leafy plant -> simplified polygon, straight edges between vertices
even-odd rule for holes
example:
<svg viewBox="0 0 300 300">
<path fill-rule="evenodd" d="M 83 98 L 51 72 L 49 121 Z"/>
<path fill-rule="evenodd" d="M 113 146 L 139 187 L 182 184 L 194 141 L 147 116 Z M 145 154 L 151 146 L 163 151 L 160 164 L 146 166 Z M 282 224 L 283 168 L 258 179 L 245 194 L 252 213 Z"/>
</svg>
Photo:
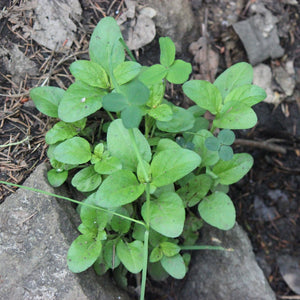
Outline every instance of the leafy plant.
<svg viewBox="0 0 300 300">
<path fill-rule="evenodd" d="M 60 120 L 46 133 L 46 141 L 49 145 L 48 155 L 52 168 L 48 173 L 49 182 L 56 187 L 62 185 L 69 177 L 73 186 L 85 194 L 86 198 L 79 207 L 81 223 L 78 229 L 80 234 L 71 245 L 67 255 L 69 269 L 74 272 L 81 272 L 92 266 L 100 276 L 110 269 L 124 282 L 127 269 L 131 273 L 142 273 L 141 299 L 144 299 L 146 276 L 147 272 L 156 280 L 164 279 L 168 275 L 178 279 L 185 277 L 190 256 L 182 251 L 190 249 L 207 249 L 207 246 L 195 246 L 203 221 L 222 230 L 228 230 L 235 225 L 235 211 L 233 203 L 227 194 L 228 186 L 240 180 L 252 168 L 253 158 L 247 153 L 233 154 L 232 147 L 235 137 L 231 129 L 244 129 L 253 127 L 258 119 L 251 107 L 265 98 L 265 92 L 257 86 L 251 84 L 253 75 L 252 67 L 244 62 L 234 65 L 219 76 L 213 84 L 202 80 L 187 81 L 192 70 L 190 63 L 175 58 L 175 45 L 169 37 L 159 38 L 160 52 L 160 63 L 147 67 L 126 59 L 124 42 L 119 28 L 113 18 L 108 17 L 101 20 L 92 34 L 89 49 L 90 61 L 78 60 L 71 64 L 70 69 L 76 80 L 66 91 L 55 87 L 38 87 L 31 90 L 30 95 L 39 110 L 43 113 Z M 178 107 L 164 97 L 167 82 L 181 84 L 185 95 L 196 103 L 188 109 Z M 203 117 L 206 110 L 215 116 L 211 124 Z"/>
</svg>

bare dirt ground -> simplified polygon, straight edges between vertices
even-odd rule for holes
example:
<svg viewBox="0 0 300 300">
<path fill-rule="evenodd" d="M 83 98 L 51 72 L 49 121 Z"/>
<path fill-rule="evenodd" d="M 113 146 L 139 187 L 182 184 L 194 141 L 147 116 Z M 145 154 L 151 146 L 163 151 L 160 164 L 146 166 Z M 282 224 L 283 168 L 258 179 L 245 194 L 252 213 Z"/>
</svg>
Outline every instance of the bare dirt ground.
<svg viewBox="0 0 300 300">
<path fill-rule="evenodd" d="M 300 299 L 286 283 L 280 271 L 280 256 L 300 257 L 300 202 L 299 198 L 300 182 L 300 117 L 299 113 L 300 95 L 300 5 L 289 5 L 287 1 L 264 1 L 268 9 L 280 19 L 280 44 L 284 50 L 283 57 L 264 61 L 269 66 L 282 66 L 288 60 L 292 60 L 295 69 L 296 85 L 294 92 L 288 97 L 281 97 L 279 102 L 272 104 L 262 103 L 256 106 L 259 122 L 255 129 L 248 131 L 241 131 L 236 134 L 245 142 L 235 144 L 235 152 L 248 152 L 252 154 L 256 162 L 250 173 L 230 190 L 230 196 L 234 200 L 238 214 L 238 221 L 249 234 L 258 260 L 278 299 Z M 35 20 L 33 15 L 29 16 L 24 9 L 25 1 L 0 0 L 0 14 L 5 10 L 5 14 L 0 15 L 0 44 L 10 51 L 0 56 L 0 179 L 20 184 L 40 162 L 47 160 L 46 153 L 47 148 L 44 142 L 44 136 L 53 121 L 42 115 L 30 104 L 29 89 L 44 83 L 65 88 L 73 81 L 67 67 L 77 58 L 87 58 L 87 51 L 90 34 L 97 23 L 103 16 L 111 15 L 117 18 L 125 7 L 124 1 L 101 1 L 81 0 L 82 12 L 81 24 L 76 33 L 76 42 L 65 52 L 54 52 L 38 44 L 26 36 L 22 27 L 32 27 Z M 206 23 L 210 46 L 219 54 L 218 72 L 238 61 L 247 61 L 247 55 L 243 46 L 238 37 L 231 28 L 226 28 L 215 21 L 223 1 L 197 1 L 193 0 L 191 3 L 199 22 Z M 8 70 L 4 60 L 9 60 L 14 45 L 33 62 L 37 72 L 31 76 L 26 69 L 19 71 L 19 78 L 15 79 L 13 72 Z M 176 290 L 180 285 L 171 283 L 167 294 L 160 284 L 148 283 L 154 299 L 176 299 Z M 145 63 L 156 63 L 158 58 L 157 39 L 138 52 L 140 59 Z M 256 0 L 247 1 L 237 14 L 238 20 L 245 20 L 250 16 L 249 7 Z M 0 203 L 15 189 L 0 184 Z M 185 48 L 182 57 L 193 62 L 191 54 Z M 207 8 L 206 22 L 199 9 L 202 4 Z M 178 90 L 179 100 L 183 106 L 187 105 Z M 268 147 L 260 147 L 265 140 L 269 142 Z M 278 85 L 274 92 L 282 93 L 282 89 Z M 200 68 L 194 63 L 194 71 Z M 289 24 L 288 29 L 284 30 L 285 24 Z M 168 90 L 170 96 L 175 90 Z"/>
</svg>

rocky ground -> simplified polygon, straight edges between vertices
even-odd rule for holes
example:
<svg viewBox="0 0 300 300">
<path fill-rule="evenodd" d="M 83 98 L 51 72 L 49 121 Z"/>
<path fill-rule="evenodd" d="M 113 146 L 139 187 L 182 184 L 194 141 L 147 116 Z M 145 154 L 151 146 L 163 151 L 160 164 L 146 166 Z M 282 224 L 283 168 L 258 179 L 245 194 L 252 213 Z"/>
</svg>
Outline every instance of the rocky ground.
<svg viewBox="0 0 300 300">
<path fill-rule="evenodd" d="M 184 0 L 168 1 L 145 1 L 103 0 L 25 1 L 1 0 L 0 8 L 0 179 L 21 184 L 40 163 L 46 161 L 46 146 L 43 139 L 52 121 L 38 113 L 33 106 L 29 96 L 29 88 L 41 85 L 53 85 L 65 88 L 73 82 L 67 67 L 76 59 L 87 58 L 88 39 L 94 27 L 103 16 L 113 15 L 123 28 L 125 38 L 138 59 L 144 64 L 158 63 L 158 36 L 171 36 L 177 45 L 178 56 L 193 63 L 193 77 L 212 81 L 222 70 L 239 61 L 247 61 L 255 66 L 255 83 L 265 88 L 268 94 L 267 102 L 255 106 L 259 121 L 254 130 L 237 132 L 239 140 L 235 143 L 235 152 L 250 152 L 256 161 L 254 167 L 248 175 L 230 190 L 230 197 L 234 199 L 238 214 L 238 222 L 250 236 L 256 258 L 278 299 L 300 299 L 299 267 L 300 259 L 299 235 L 300 229 L 300 204 L 299 200 L 300 178 L 300 119 L 299 115 L 300 95 L 300 6 L 296 0 L 244 0 L 233 1 L 221 0 Z M 175 299 L 181 284 L 171 282 L 169 290 L 165 291 L 165 284 L 148 283 L 154 299 Z M 168 96 L 183 106 L 190 105 L 175 85 L 168 88 Z M 0 185 L 0 202 L 4 200 L 15 188 Z"/>
</svg>

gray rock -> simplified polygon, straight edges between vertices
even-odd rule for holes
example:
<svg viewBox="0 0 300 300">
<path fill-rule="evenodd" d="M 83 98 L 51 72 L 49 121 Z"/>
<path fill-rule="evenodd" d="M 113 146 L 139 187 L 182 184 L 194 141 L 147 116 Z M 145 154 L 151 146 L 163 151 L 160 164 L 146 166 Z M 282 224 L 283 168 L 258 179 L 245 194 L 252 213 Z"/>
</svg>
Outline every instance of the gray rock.
<svg viewBox="0 0 300 300">
<path fill-rule="evenodd" d="M 291 96 L 293 93 L 296 85 L 296 81 L 294 77 L 295 73 L 290 71 L 289 70 L 289 65 L 288 63 L 285 67 L 279 66 L 274 67 L 273 72 L 274 70 L 274 76 L 276 81 L 280 86 L 284 92 L 287 96 Z"/>
<path fill-rule="evenodd" d="M 78 274 L 71 273 L 67 268 L 66 255 L 70 244 L 77 235 L 75 223 L 76 216 L 75 211 L 69 203 L 62 200 L 57 200 L 53 197 L 25 190 L 19 189 L 16 193 L 8 197 L 0 207 L 0 276 L 1 280 L 0 299 L 16 300 L 23 299 L 62 299 L 66 300 L 81 299 L 91 300 L 96 299 L 106 300 L 119 299 L 129 299 L 124 293 L 120 292 L 107 277 L 99 277 L 91 270 Z M 51 193 L 55 190 L 47 184 L 45 178 L 46 168 L 45 164 L 41 164 L 25 182 L 24 185 L 40 189 Z"/>
<path fill-rule="evenodd" d="M 254 201 L 254 208 L 255 214 L 258 219 L 259 220 L 267 222 L 270 221 L 274 220 L 279 215 L 275 207 L 268 207 L 264 202 L 259 196 L 255 196 Z"/>
<path fill-rule="evenodd" d="M 191 7 L 190 1 L 182 0 L 175 0 L 171 1 L 167 0 L 144 0 L 143 3 L 147 6 L 151 7 L 156 10 L 157 14 L 154 19 L 158 32 L 160 36 L 167 36 L 171 38 L 174 42 L 176 46 L 176 51 L 181 52 L 185 37 L 187 33 L 192 30 L 195 24 L 194 16 Z"/>
<path fill-rule="evenodd" d="M 258 266 L 249 240 L 245 232 L 236 224 L 233 229 L 229 231 L 223 231 L 208 227 L 204 227 L 202 231 L 203 233 L 202 243 L 205 245 L 211 245 L 213 240 L 221 240 L 221 245 L 227 248 L 233 248 L 234 252 L 226 251 L 216 251 L 208 250 L 196 252 L 195 251 L 185 285 L 182 290 L 179 299 L 200 300 L 271 300 L 275 300 L 276 298 L 274 293 L 271 289 L 262 271 Z"/>
</svg>

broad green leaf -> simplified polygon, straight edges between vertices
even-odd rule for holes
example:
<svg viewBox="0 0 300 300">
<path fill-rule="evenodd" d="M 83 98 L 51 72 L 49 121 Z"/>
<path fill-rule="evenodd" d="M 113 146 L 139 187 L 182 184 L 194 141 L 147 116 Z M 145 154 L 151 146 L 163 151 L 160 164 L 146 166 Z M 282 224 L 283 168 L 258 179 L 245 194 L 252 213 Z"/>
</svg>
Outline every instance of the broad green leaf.
<svg viewBox="0 0 300 300">
<path fill-rule="evenodd" d="M 157 263 L 149 263 L 148 266 L 148 270 L 151 277 L 152 278 L 156 281 L 162 281 L 166 279 L 169 275 L 168 274 L 163 268 L 160 262 L 155 262 Z"/>
<path fill-rule="evenodd" d="M 160 139 L 157 145 L 156 152 L 157 153 L 166 150 L 172 150 L 170 149 L 178 150 L 182 150 L 181 146 L 179 146 L 176 142 L 166 138 L 162 138 L 164 139 Z"/>
<path fill-rule="evenodd" d="M 166 37 L 161 37 L 159 38 L 160 52 L 160 63 L 165 67 L 169 67 L 174 63 L 176 50 L 175 45 L 171 39 L 172 38 Z"/>
<path fill-rule="evenodd" d="M 194 117 L 200 117 L 204 115 L 206 111 L 206 109 L 204 109 L 197 105 L 192 105 L 194 106 L 190 106 L 188 109 L 189 111 L 193 113 Z"/>
<path fill-rule="evenodd" d="M 88 162 L 91 158 L 91 154 L 90 145 L 84 138 L 78 137 L 74 137 L 72 138 L 67 140 L 61 143 L 55 148 L 53 153 L 56 160 L 66 164 L 80 164 Z"/>
<path fill-rule="evenodd" d="M 150 245 L 154 247 L 159 246 L 159 244 L 168 240 L 168 237 L 161 234 L 154 230 L 155 229 L 150 228 L 149 233 L 149 241 Z"/>
<path fill-rule="evenodd" d="M 60 102 L 63 97 L 65 92 L 63 89 L 55 87 L 43 86 L 44 87 L 39 87 L 33 88 L 30 92 L 30 96 L 34 103 L 37 109 L 44 114 L 49 116 L 51 117 L 58 118 L 58 106 Z"/>
<path fill-rule="evenodd" d="M 116 254 L 116 244 L 118 240 L 109 240 L 104 244 L 103 249 L 103 258 L 106 264 L 109 268 L 114 269 L 118 267 L 120 263 L 120 260 Z"/>
<path fill-rule="evenodd" d="M 218 89 L 221 93 L 223 99 L 225 99 L 228 94 L 234 89 L 237 87 L 248 84 L 252 84 L 251 83 L 253 79 L 253 70 L 251 65 L 247 63 L 243 62 L 234 65 L 229 68 L 225 71 L 215 80 L 214 84 Z"/>
<path fill-rule="evenodd" d="M 159 247 L 155 247 L 151 252 L 149 259 L 150 264 L 151 263 L 154 263 L 160 261 L 162 259 L 163 255 L 162 249 Z"/>
<path fill-rule="evenodd" d="M 246 129 L 251 128 L 256 125 L 257 121 L 257 117 L 255 112 L 250 107 L 243 104 L 239 104 L 238 102 L 227 102 L 222 110 L 222 113 L 213 121 L 213 125 L 218 128 L 235 129 Z"/>
<path fill-rule="evenodd" d="M 106 262 L 104 260 L 102 253 L 98 256 L 98 257 L 94 264 L 93 263 L 93 267 L 97 275 L 101 276 L 105 274 L 109 268 L 106 264 Z"/>
<path fill-rule="evenodd" d="M 225 193 L 219 192 L 215 192 L 201 201 L 198 207 L 199 214 L 204 221 L 212 226 L 213 226 L 222 230 L 229 230 L 234 226 L 235 222 L 236 215 L 234 206 L 230 198 Z"/>
<path fill-rule="evenodd" d="M 66 180 L 68 176 L 68 171 L 62 171 L 58 172 L 56 169 L 52 169 L 47 172 L 47 178 L 50 184 L 54 187 L 58 187 L 62 185 Z"/>
<path fill-rule="evenodd" d="M 67 258 L 68 267 L 72 272 L 77 273 L 84 271 L 94 264 L 101 252 L 102 246 L 101 241 L 98 241 L 93 238 L 83 235 L 79 235 L 73 242 L 70 247 L 68 251 Z"/>
<path fill-rule="evenodd" d="M 128 232 L 131 226 L 131 222 L 128 220 L 114 215 L 111 220 L 110 224 L 112 228 L 115 232 L 122 233 L 120 234 L 124 233 L 124 234 Z M 130 217 L 129 216 L 129 214 L 125 207 L 119 207 L 115 212 L 124 216 Z"/>
<path fill-rule="evenodd" d="M 136 171 L 137 166 L 138 162 L 133 145 L 132 145 L 128 129 L 125 128 L 121 119 L 113 120 L 108 129 L 107 138 L 107 144 L 108 150 L 112 156 L 119 158 L 124 168 L 132 171 Z M 151 158 L 151 150 L 149 145 L 146 139 L 141 132 L 137 129 L 133 129 L 134 136 L 140 153 L 142 158 L 147 162 L 149 162 Z"/>
<path fill-rule="evenodd" d="M 120 29 L 116 21 L 111 17 L 107 17 L 102 19 L 97 25 L 92 34 L 89 46 L 89 53 L 91 61 L 93 61 L 101 65 L 105 70 L 108 75 L 110 72 L 110 65 L 114 69 L 120 64 L 124 61 L 125 57 L 124 48 L 119 40 L 122 36 Z"/>
<path fill-rule="evenodd" d="M 162 131 L 170 132 L 172 133 L 176 133 L 189 130 L 190 129 L 194 126 L 195 119 L 192 113 L 187 110 L 183 108 L 174 106 L 173 108 L 172 106 L 173 114 L 172 119 L 169 121 L 157 121 L 156 124 L 158 128 Z"/>
<path fill-rule="evenodd" d="M 195 205 L 200 202 L 210 189 L 212 184 L 212 178 L 209 176 L 205 174 L 200 174 L 202 175 L 195 176 L 191 179 L 182 187 L 177 191 L 179 195 L 188 206 L 191 207 Z"/>
<path fill-rule="evenodd" d="M 138 128 L 142 119 L 143 114 L 141 109 L 139 107 L 135 106 L 127 106 L 121 113 L 121 117 L 123 124 L 126 129 L 129 129 Z"/>
<path fill-rule="evenodd" d="M 127 170 L 118 170 L 107 177 L 103 182 L 98 190 L 96 195 L 97 201 L 97 205 L 108 208 L 117 207 L 130 203 L 134 201 L 143 194 L 145 187 L 137 181 L 136 177 L 131 171 Z"/>
<path fill-rule="evenodd" d="M 70 71 L 75 78 L 91 86 L 105 89 L 109 87 L 109 81 L 106 73 L 104 69 L 98 64 L 92 61 L 84 60 L 80 60 L 73 62 L 70 66 Z"/>
<path fill-rule="evenodd" d="M 132 233 L 132 237 L 136 240 L 144 241 L 145 227 L 140 224 L 136 223 L 134 223 L 133 231 Z"/>
<path fill-rule="evenodd" d="M 148 100 L 150 93 L 150 92 L 146 85 L 144 85 L 141 81 L 135 80 L 133 81 L 128 83 L 121 86 L 120 89 L 121 93 L 126 97 L 129 104 L 132 105 L 140 106 L 145 104 Z"/>
<path fill-rule="evenodd" d="M 162 101 L 164 96 L 165 90 L 165 86 L 163 82 L 161 82 L 150 86 L 149 89 L 150 93 L 149 98 L 146 104 L 150 107 L 152 108 L 156 108 Z"/>
<path fill-rule="evenodd" d="M 185 149 L 171 149 L 169 150 L 165 150 L 158 153 L 154 157 L 151 164 L 151 170 L 153 181 L 152 179 L 152 184 L 158 187 L 170 184 L 178 180 L 186 175 L 195 169 L 201 162 L 200 156 L 193 151 Z"/>
<path fill-rule="evenodd" d="M 192 67 L 191 64 L 179 59 L 177 60 L 175 60 L 175 61 L 169 68 L 166 78 L 169 82 L 176 84 L 181 84 L 187 81 L 192 71 Z"/>
<path fill-rule="evenodd" d="M 232 145 L 235 139 L 235 135 L 233 131 L 226 129 L 223 130 L 222 129 L 218 135 L 218 139 L 220 142 L 220 143 L 228 146 Z"/>
<path fill-rule="evenodd" d="M 114 70 L 113 73 L 118 84 L 121 85 L 122 85 L 130 81 L 136 77 L 139 73 L 141 69 L 141 65 L 139 63 L 131 61 L 125 61 L 118 65 L 117 66 Z"/>
<path fill-rule="evenodd" d="M 159 83 L 163 82 L 162 81 L 166 76 L 168 72 L 168 70 L 163 66 L 159 64 L 155 64 L 148 68 L 139 76 L 139 80 L 145 84 L 146 86 L 153 85 Z"/>
<path fill-rule="evenodd" d="M 50 144 L 54 144 L 58 142 L 63 141 L 67 139 L 71 138 L 78 134 L 78 133 L 75 126 L 73 124 L 62 122 L 64 121 L 61 121 L 57 123 L 46 133 L 45 139 L 46 143 L 50 145 Z"/>
<path fill-rule="evenodd" d="M 77 188 L 77 190 L 81 191 L 82 192 L 89 192 L 94 190 L 100 185 L 102 180 L 101 175 L 96 172 L 95 173 L 94 166 L 90 166 L 82 169 L 74 175 L 71 182 L 73 186 Z"/>
<path fill-rule="evenodd" d="M 104 174 L 108 175 L 113 173 L 118 170 L 122 169 L 122 165 L 120 160 L 116 157 L 113 156 L 109 157 L 105 157 L 95 164 L 94 168 L 96 172 L 100 174 Z"/>
<path fill-rule="evenodd" d="M 186 267 L 183 259 L 181 255 L 179 254 L 176 255 L 171 257 L 166 257 L 165 255 L 161 261 L 161 264 L 164 269 L 168 274 L 177 279 L 183 279 L 186 273 Z"/>
<path fill-rule="evenodd" d="M 170 257 L 174 256 L 180 252 L 181 248 L 177 244 L 169 242 L 163 242 L 160 244 L 160 248 L 161 248 L 163 253 L 165 256 Z"/>
<path fill-rule="evenodd" d="M 194 245 L 197 241 L 199 238 L 199 230 L 203 225 L 203 220 L 198 217 L 194 216 L 195 215 L 191 215 L 186 219 L 184 228 L 181 237 L 183 237 L 184 241 L 183 245 Z"/>
<path fill-rule="evenodd" d="M 210 166 L 215 164 L 219 159 L 218 153 L 217 152 L 208 150 L 206 146 L 205 145 L 205 141 L 208 137 L 212 137 L 213 135 L 212 133 L 207 130 L 203 130 L 198 131 L 197 133 L 192 140 L 195 145 L 195 151 L 199 154 L 202 159 L 202 165 L 205 166 Z"/>
<path fill-rule="evenodd" d="M 237 154 L 234 154 L 232 159 L 229 161 L 224 161 L 220 160 L 213 168 L 213 173 L 217 175 L 219 178 L 219 182 L 222 184 L 227 185 L 232 184 L 240 180 L 251 168 L 253 164 L 253 159 L 251 155 L 246 153 L 241 153 Z"/>
<path fill-rule="evenodd" d="M 106 93 L 105 91 L 95 87 L 92 87 L 82 82 L 79 81 L 72 84 L 65 93 L 59 105 L 58 110 L 58 115 L 60 119 L 66 122 L 74 122 L 79 120 L 85 117 L 90 115 L 98 110 L 102 107 L 102 98 Z"/>
<path fill-rule="evenodd" d="M 151 108 L 148 112 L 149 115 L 153 118 L 159 121 L 167 122 L 171 120 L 173 116 L 172 108 L 169 105 L 165 104 L 161 104 L 153 108 Z"/>
<path fill-rule="evenodd" d="M 232 159 L 234 154 L 233 151 L 231 147 L 226 145 L 222 145 L 219 150 L 219 157 L 224 161 L 228 161 Z"/>
<path fill-rule="evenodd" d="M 178 237 L 182 232 L 184 224 L 185 216 L 185 210 L 181 199 L 176 193 L 172 192 L 166 192 L 168 193 L 161 194 L 158 199 L 150 201 L 150 227 L 161 234 L 170 237 Z M 146 204 L 143 204 L 141 213 L 145 221 L 147 215 L 146 208 Z"/>
<path fill-rule="evenodd" d="M 205 146 L 206 146 L 208 150 L 213 151 L 218 151 L 218 149 L 219 149 L 221 145 L 219 139 L 214 136 L 209 136 L 211 137 L 207 137 L 205 141 Z"/>
<path fill-rule="evenodd" d="M 105 95 L 103 98 L 102 105 L 103 103 L 103 108 L 108 111 L 114 112 L 118 112 L 123 110 L 123 109 L 129 105 L 128 102 L 128 101 L 124 95 L 119 93 L 112 93 Z"/>
<path fill-rule="evenodd" d="M 192 80 L 187 82 L 183 85 L 183 89 L 184 93 L 200 107 L 204 109 L 208 110 L 213 114 L 217 114 L 221 110 L 222 104 L 222 97 L 220 92 L 214 85 L 209 82 L 202 80 Z"/>
<path fill-rule="evenodd" d="M 118 257 L 127 270 L 135 274 L 139 273 L 142 270 L 143 266 L 143 244 L 141 241 L 137 241 L 137 240 L 130 243 L 126 243 L 121 240 L 120 240 L 117 245 L 116 251 Z"/>
<path fill-rule="evenodd" d="M 146 175 L 147 177 L 148 175 L 148 179 L 151 179 L 151 173 L 150 166 L 147 162 L 143 160 L 141 164 L 139 161 L 137 169 L 137 176 L 140 183 L 146 183 L 147 181 Z"/>
<path fill-rule="evenodd" d="M 230 102 L 233 101 L 237 102 L 242 103 L 248 106 L 252 106 L 264 100 L 267 96 L 265 90 L 258 86 L 254 85 L 247 84 L 236 88 L 231 91 L 226 97 L 224 101 L 224 103 Z"/>
</svg>

